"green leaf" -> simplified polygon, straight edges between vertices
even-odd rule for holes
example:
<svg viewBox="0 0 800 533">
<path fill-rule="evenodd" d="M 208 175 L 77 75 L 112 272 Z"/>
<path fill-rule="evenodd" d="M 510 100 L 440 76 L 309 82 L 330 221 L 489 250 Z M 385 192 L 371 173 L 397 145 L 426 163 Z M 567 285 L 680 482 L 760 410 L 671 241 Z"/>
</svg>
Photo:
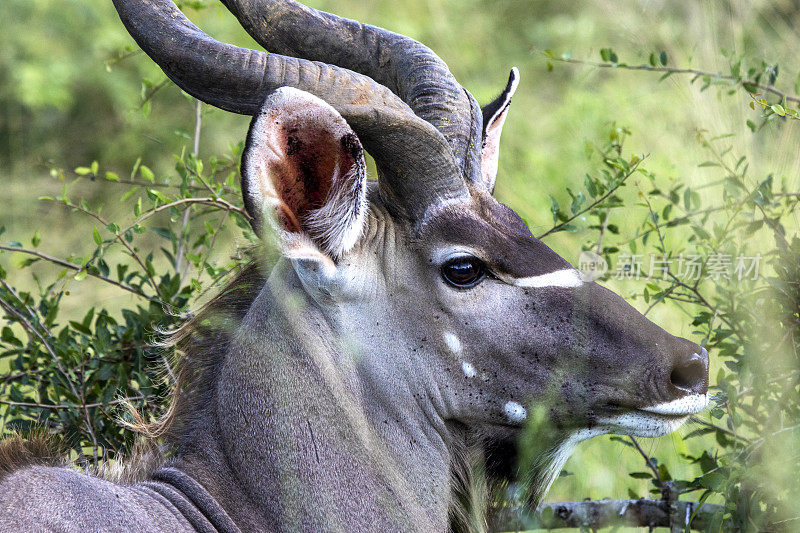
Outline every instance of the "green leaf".
<svg viewBox="0 0 800 533">
<path fill-rule="evenodd" d="M 91 165 L 91 170 L 92 174 L 97 175 L 97 174 L 99 170 L 99 165 L 98 161 L 93 161 Z"/>
<path fill-rule="evenodd" d="M 618 63 L 618 57 L 616 53 L 610 48 L 601 48 L 600 53 L 601 57 L 604 62 Z"/>
<path fill-rule="evenodd" d="M 655 53 L 651 53 L 649 56 L 649 64 L 654 67 L 656 67 L 658 63 L 658 61 L 657 57 Z"/>
<path fill-rule="evenodd" d="M 95 242 L 98 246 L 102 245 L 103 240 L 96 226 L 93 226 L 93 238 Z"/>
<path fill-rule="evenodd" d="M 120 180 L 119 176 L 115 173 L 108 170 L 105 174 L 105 179 L 109 181 L 115 182 L 119 182 Z"/>
<path fill-rule="evenodd" d="M 79 175 L 87 175 L 91 173 L 91 169 L 88 167 L 78 167 L 74 169 L 74 172 Z"/>
<path fill-rule="evenodd" d="M 31 242 L 33 247 L 37 247 L 40 243 L 41 241 L 41 237 L 39 232 L 37 229 L 34 234 L 31 240 Z"/>
<path fill-rule="evenodd" d="M 557 200 L 551 195 L 549 195 L 551 202 L 550 210 L 553 217 L 554 224 L 558 224 L 559 217 L 558 217 L 560 210 L 559 204 Z"/>
<path fill-rule="evenodd" d="M 665 51 L 661 51 L 659 57 L 660 62 L 662 66 L 666 66 L 667 64 L 667 55 Z"/>
<path fill-rule="evenodd" d="M 155 178 L 154 174 L 150 168 L 144 165 L 139 166 L 139 171 L 142 177 L 146 180 L 152 183 L 154 183 L 154 178 Z"/>
<path fill-rule="evenodd" d="M 774 113 L 775 113 L 782 117 L 786 115 L 786 114 L 785 110 L 783 106 L 779 104 L 774 104 L 776 105 L 771 105 L 770 107 Z"/>
<path fill-rule="evenodd" d="M 82 269 L 74 276 L 74 280 L 78 281 L 82 281 L 83 280 L 88 276 L 88 272 L 86 269 Z"/>
<path fill-rule="evenodd" d="M 121 202 L 125 202 L 138 191 L 141 187 L 139 186 L 134 186 L 123 194 L 120 199 Z"/>
</svg>

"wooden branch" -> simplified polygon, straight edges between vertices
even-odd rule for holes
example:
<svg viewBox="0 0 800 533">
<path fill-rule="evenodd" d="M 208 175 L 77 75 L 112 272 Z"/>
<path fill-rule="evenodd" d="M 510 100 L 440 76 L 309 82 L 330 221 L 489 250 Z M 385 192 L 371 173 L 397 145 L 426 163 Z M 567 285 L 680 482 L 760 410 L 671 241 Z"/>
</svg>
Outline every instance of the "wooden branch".
<svg viewBox="0 0 800 533">
<path fill-rule="evenodd" d="M 723 505 L 704 504 L 698 508 L 698 502 L 679 501 L 674 503 L 675 514 L 670 516 L 670 504 L 663 500 L 653 500 L 641 498 L 637 500 L 606 500 L 571 502 L 542 503 L 534 514 L 529 508 L 520 506 L 509 506 L 494 509 L 490 516 L 489 531 L 523 531 L 529 529 L 589 528 L 593 530 L 611 526 L 656 527 L 671 527 L 678 526 L 682 530 L 691 518 L 690 528 L 694 530 L 704 530 L 715 514 L 723 511 Z"/>
</svg>

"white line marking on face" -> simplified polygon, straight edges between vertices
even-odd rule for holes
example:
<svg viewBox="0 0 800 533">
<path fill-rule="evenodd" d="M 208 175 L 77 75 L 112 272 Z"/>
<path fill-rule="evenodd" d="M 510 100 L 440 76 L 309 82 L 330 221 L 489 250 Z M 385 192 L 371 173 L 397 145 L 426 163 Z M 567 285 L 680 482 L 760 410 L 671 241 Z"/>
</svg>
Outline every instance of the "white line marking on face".
<svg viewBox="0 0 800 533">
<path fill-rule="evenodd" d="M 568 268 L 537 276 L 518 278 L 512 278 L 511 283 L 517 286 L 534 288 L 557 287 L 573 288 L 581 286 L 584 282 L 578 270 Z"/>
<path fill-rule="evenodd" d="M 504 412 L 507 418 L 512 422 L 521 422 L 526 419 L 527 415 L 527 411 L 522 405 L 514 401 L 510 401 L 505 404 L 504 408 Z"/>
<path fill-rule="evenodd" d="M 468 378 L 472 378 L 476 376 L 476 371 L 473 365 L 468 362 L 464 361 L 463 363 L 462 361 L 462 369 L 464 373 L 464 375 Z"/>
<path fill-rule="evenodd" d="M 462 346 L 460 341 L 454 334 L 450 332 L 446 332 L 444 335 L 445 342 L 450 350 L 455 354 L 460 354 L 462 350 Z"/>
<path fill-rule="evenodd" d="M 673 401 L 660 404 L 653 406 L 642 408 L 641 410 L 656 414 L 677 416 L 675 415 L 689 415 L 696 414 L 705 409 L 708 404 L 708 396 L 704 394 L 693 394 Z"/>
</svg>

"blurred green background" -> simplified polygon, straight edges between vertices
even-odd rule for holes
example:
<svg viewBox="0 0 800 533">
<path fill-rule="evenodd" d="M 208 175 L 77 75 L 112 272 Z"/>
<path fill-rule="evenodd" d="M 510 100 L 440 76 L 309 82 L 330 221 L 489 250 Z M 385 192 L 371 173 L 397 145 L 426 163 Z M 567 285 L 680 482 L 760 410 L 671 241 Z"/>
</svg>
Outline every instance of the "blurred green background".
<svg viewBox="0 0 800 533">
<path fill-rule="evenodd" d="M 520 67 L 521 84 L 504 131 L 496 196 L 517 210 L 537 235 L 552 225 L 549 194 L 565 201 L 565 187 L 580 188 L 591 161 L 592 146 L 602 143 L 612 122 L 632 130 L 625 151 L 649 155 L 646 167 L 666 183 L 676 178 L 700 188 L 719 176 L 698 165 L 709 158 L 695 138 L 699 129 L 711 136 L 733 133 L 734 150 L 749 157 L 752 176 L 770 172 L 791 191 L 800 188 L 800 127 L 775 127 L 753 136 L 745 121 L 758 119 L 746 94 L 725 95 L 716 87 L 704 91 L 688 77 L 674 76 L 660 82 L 658 74 L 555 63 L 550 71 L 544 51 L 597 61 L 600 48 L 611 47 L 629 64 L 646 63 L 650 52 L 666 51 L 670 65 L 726 73 L 730 64 L 723 54 L 742 54 L 749 60 L 783 66 L 775 85 L 791 93 L 800 69 L 796 54 L 800 47 L 800 0 L 667 1 L 663 0 L 586 1 L 392 0 L 314 0 L 308 5 L 403 33 L 430 45 L 448 64 L 458 79 L 484 104 L 501 91 L 511 66 Z M 0 33 L 0 162 L 3 241 L 28 242 L 36 229 L 49 234 L 43 251 L 59 257 L 79 253 L 91 243 L 92 224 L 53 203 L 36 201 L 39 196 L 59 194 L 64 183 L 50 173 L 52 168 L 62 169 L 68 181 L 75 177 L 72 169 L 101 160 L 102 168 L 126 177 L 138 156 L 159 175 L 174 167 L 173 153 L 191 145 L 195 109 L 193 101 L 168 84 L 143 103 L 146 94 L 165 80 L 160 70 L 134 47 L 109 1 L 50 0 L 2 0 L 0 16 L 6 30 Z M 565 468 L 574 474 L 559 478 L 547 499 L 626 498 L 630 490 L 645 496 L 650 482 L 630 478 L 627 472 L 643 470 L 643 460 L 633 451 L 603 437 L 582 444 Z M 224 152 L 244 138 L 249 119 L 204 107 L 200 157 Z M 219 3 L 207 0 L 207 9 L 186 12 L 200 27 L 218 39 L 249 47 L 257 47 Z M 114 310 L 132 301 L 111 289 L 87 282 L 73 285 L 64 306 L 78 314 L 90 301 Z M 645 442 L 645 449 L 669 464 L 674 476 L 691 477 L 697 473 L 679 459 L 686 445 L 678 435 Z M 84 180 L 73 191 L 114 214 L 124 187 L 112 182 Z M 665 305 L 648 315 L 671 332 L 698 340 L 685 316 Z M 574 264 L 586 237 L 580 230 L 555 235 L 546 242 Z M 634 225 L 627 210 L 614 210 L 612 222 L 620 226 L 620 234 L 608 237 L 624 244 L 633 237 Z M 647 307 L 639 297 L 644 284 L 612 281 L 608 284 L 642 310 Z M 33 270 L 41 276 L 52 276 L 54 270 L 45 264 Z M 627 188 L 632 206 L 635 202 L 636 186 Z M 7 253 L 0 264 L 14 265 Z M 20 286 L 36 280 L 18 279 Z"/>
</svg>

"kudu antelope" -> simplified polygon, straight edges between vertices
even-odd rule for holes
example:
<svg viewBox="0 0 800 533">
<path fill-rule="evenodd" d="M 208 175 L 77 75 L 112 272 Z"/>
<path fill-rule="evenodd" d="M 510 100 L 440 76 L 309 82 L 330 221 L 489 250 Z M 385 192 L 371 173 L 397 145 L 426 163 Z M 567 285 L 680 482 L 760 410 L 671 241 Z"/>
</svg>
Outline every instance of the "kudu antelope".
<svg viewBox="0 0 800 533">
<path fill-rule="evenodd" d="M 118 484 L 63 468 L 22 464 L 0 481 L 1 531 L 440 531 L 480 526 L 480 518 L 466 520 L 459 507 L 468 500 L 470 459 L 482 462 L 488 477 L 516 476 L 530 480 L 532 503 L 544 493 L 578 441 L 607 432 L 653 437 L 669 433 L 707 404 L 708 355 L 699 345 L 666 333 L 609 290 L 583 279 L 577 270 L 533 236 L 517 214 L 493 198 L 500 135 L 519 76 L 514 69 L 502 95 L 482 109 L 433 52 L 410 38 L 304 7 L 294 1 L 221 0 L 269 54 L 219 43 L 201 32 L 168 0 L 113 0 L 123 23 L 142 49 L 185 91 L 211 105 L 253 117 L 242 162 L 243 201 L 257 231 L 274 235 L 282 257 L 268 274 L 251 266 L 200 316 L 220 320 L 195 320 L 182 333 L 186 357 L 172 407 L 163 427 L 171 459 L 136 483 Z M 525 471 L 517 468 L 517 442 L 532 408 L 542 413 L 551 430 L 534 435 L 538 453 Z M 378 181 L 367 181 L 362 145 L 377 161 Z"/>
</svg>

